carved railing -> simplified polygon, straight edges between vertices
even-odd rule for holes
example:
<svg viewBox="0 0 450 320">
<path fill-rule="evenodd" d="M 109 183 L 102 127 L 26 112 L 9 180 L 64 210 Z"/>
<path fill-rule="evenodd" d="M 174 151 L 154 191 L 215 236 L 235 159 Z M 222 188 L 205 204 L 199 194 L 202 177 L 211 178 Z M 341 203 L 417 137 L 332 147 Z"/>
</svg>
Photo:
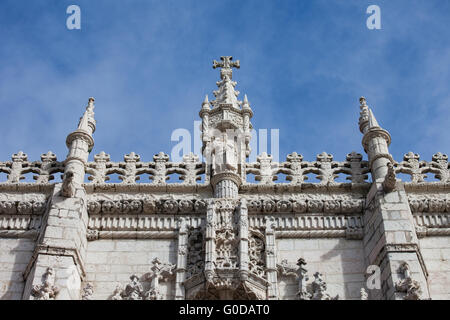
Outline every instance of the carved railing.
<svg viewBox="0 0 450 320">
<path fill-rule="evenodd" d="M 411 182 L 415 183 L 426 182 L 425 179 L 428 178 L 427 173 L 432 173 L 436 179 L 442 182 L 450 182 L 450 174 L 449 169 L 448 156 L 439 152 L 433 155 L 432 162 L 420 161 L 420 155 L 410 152 L 405 154 L 402 162 L 396 162 L 394 165 L 395 173 L 401 173 L 406 174 L 411 176 Z"/>
<path fill-rule="evenodd" d="M 102 152 L 94 156 L 94 161 L 86 164 L 87 184 L 102 184 L 109 183 L 132 184 L 139 182 L 160 185 L 171 183 L 179 183 L 183 185 L 210 184 L 205 174 L 205 163 L 200 162 L 198 156 L 191 153 L 184 156 L 182 162 L 171 162 L 168 155 L 162 152 L 154 156 L 152 162 L 142 162 L 139 155 L 132 152 L 124 156 L 124 162 L 112 162 L 108 154 Z M 280 176 L 285 176 L 285 184 L 294 185 L 316 181 L 309 180 L 311 175 L 316 177 L 319 185 L 339 184 L 343 179 L 354 184 L 368 183 L 369 173 L 368 161 L 364 161 L 361 154 L 354 152 L 347 155 L 346 160 L 341 162 L 333 161 L 333 156 L 324 152 L 318 155 L 315 161 L 304 161 L 302 156 L 295 152 L 288 155 L 285 162 L 272 162 L 272 156 L 264 153 L 257 157 L 257 161 L 252 163 L 245 163 L 245 169 L 247 177 L 247 184 L 260 184 L 269 185 L 281 180 Z M 0 184 L 9 184 L 22 182 L 26 179 L 25 175 L 31 173 L 36 183 L 47 184 L 55 180 L 56 173 L 64 173 L 64 161 L 57 161 L 55 154 L 50 151 L 41 155 L 41 161 L 28 161 L 27 155 L 21 151 L 12 155 L 12 161 L 0 162 L 0 173 L 6 173 L 6 181 L 0 182 Z M 409 174 L 412 183 L 430 182 L 425 180 L 430 172 L 439 182 L 450 183 L 450 173 L 447 155 L 440 153 L 433 155 L 431 162 L 420 161 L 419 155 L 409 151 L 404 157 L 403 161 L 394 163 L 395 174 Z M 113 175 L 117 175 L 117 180 L 111 179 Z M 255 183 L 250 177 L 254 176 Z"/>
<path fill-rule="evenodd" d="M 187 155 L 183 156 L 183 161 L 180 163 L 170 162 L 168 155 L 161 152 L 153 157 L 154 162 L 140 162 L 140 156 L 132 152 L 124 156 L 124 162 L 111 162 L 108 154 L 102 152 L 94 156 L 94 162 L 88 163 L 86 173 L 89 175 L 88 180 L 93 183 L 100 184 L 104 183 L 110 180 L 110 175 L 115 174 L 119 175 L 120 183 L 131 184 L 141 180 L 141 176 L 147 174 L 149 179 L 154 184 L 166 184 L 173 174 L 178 174 L 178 180 L 184 184 L 195 184 L 202 180 L 202 176 L 205 172 L 205 164 L 200 162 L 198 156 L 191 153 Z"/>
<path fill-rule="evenodd" d="M 12 155 L 12 161 L 0 162 L 0 173 L 7 173 L 7 180 L 3 183 L 17 183 L 26 178 L 24 175 L 30 173 L 36 174 L 32 177 L 38 183 L 47 183 L 54 180 L 56 173 L 64 173 L 64 163 L 57 161 L 56 155 L 50 151 L 41 155 L 41 161 L 30 162 L 27 155 L 21 151 L 17 153 Z"/>
<path fill-rule="evenodd" d="M 362 183 L 367 182 L 369 170 L 367 161 L 363 161 L 361 154 L 353 152 L 347 155 L 345 162 L 341 162 L 333 161 L 333 156 L 324 152 L 318 155 L 315 162 L 303 161 L 303 156 L 295 152 L 288 155 L 286 161 L 280 163 L 272 162 L 272 157 L 264 153 L 257 157 L 257 163 L 246 163 L 246 173 L 255 175 L 255 180 L 261 184 L 270 184 L 278 180 L 278 175 L 282 174 L 286 175 L 286 180 L 291 184 L 300 184 L 305 182 L 309 179 L 308 174 L 315 174 L 316 178 L 320 180 L 319 184 L 330 184 L 339 183 L 335 181 L 341 174 L 348 175 L 344 178 L 353 183 Z"/>
</svg>

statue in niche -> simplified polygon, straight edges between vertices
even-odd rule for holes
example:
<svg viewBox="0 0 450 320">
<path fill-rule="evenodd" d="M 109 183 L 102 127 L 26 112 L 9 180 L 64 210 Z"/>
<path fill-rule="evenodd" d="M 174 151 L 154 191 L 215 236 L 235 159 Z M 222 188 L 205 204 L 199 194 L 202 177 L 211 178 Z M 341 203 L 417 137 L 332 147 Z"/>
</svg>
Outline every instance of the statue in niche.
<svg viewBox="0 0 450 320">
<path fill-rule="evenodd" d="M 220 137 L 216 137 L 212 144 L 212 156 L 213 174 L 215 174 L 226 171 L 237 172 L 238 155 L 237 154 L 236 146 L 233 140 L 228 138 L 227 134 L 225 133 Z"/>
</svg>

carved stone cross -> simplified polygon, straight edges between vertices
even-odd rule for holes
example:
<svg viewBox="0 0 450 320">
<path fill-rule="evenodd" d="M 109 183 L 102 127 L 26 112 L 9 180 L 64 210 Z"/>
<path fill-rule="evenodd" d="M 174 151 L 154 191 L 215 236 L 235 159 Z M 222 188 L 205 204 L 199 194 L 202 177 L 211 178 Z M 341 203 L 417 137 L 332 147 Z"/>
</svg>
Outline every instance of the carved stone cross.
<svg viewBox="0 0 450 320">
<path fill-rule="evenodd" d="M 230 61 L 233 59 L 232 56 L 222 56 L 219 58 L 223 61 L 221 62 L 217 62 L 215 59 L 213 62 L 213 68 L 215 69 L 218 67 L 226 69 L 231 69 L 232 67 L 239 68 L 240 68 L 240 61 L 238 60 L 234 61 Z"/>
</svg>

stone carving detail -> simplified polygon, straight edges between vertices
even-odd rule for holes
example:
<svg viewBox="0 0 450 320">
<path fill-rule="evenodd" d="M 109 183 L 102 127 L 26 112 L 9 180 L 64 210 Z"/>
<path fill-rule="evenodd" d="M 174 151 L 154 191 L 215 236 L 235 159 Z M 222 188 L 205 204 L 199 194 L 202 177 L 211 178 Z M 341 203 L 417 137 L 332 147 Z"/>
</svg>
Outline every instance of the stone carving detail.
<svg viewBox="0 0 450 320">
<path fill-rule="evenodd" d="M 103 151 L 94 156 L 94 162 L 88 162 L 86 166 L 89 181 L 94 184 L 103 184 L 109 181 L 112 174 L 119 174 L 120 183 L 131 184 L 141 181 L 141 176 L 147 174 L 152 182 L 157 185 L 166 184 L 173 174 L 179 174 L 178 182 L 185 185 L 194 185 L 200 182 L 205 172 L 205 165 L 199 161 L 198 156 L 191 153 L 183 156 L 183 161 L 178 163 L 168 161 L 170 157 L 162 152 L 154 156 L 153 162 L 142 162 L 139 155 L 132 152 L 124 156 L 124 162 L 111 162 L 109 155 Z M 254 174 L 257 182 L 261 184 L 271 184 L 279 179 L 278 174 L 284 174 L 289 184 L 301 184 L 308 180 L 308 174 L 315 174 L 322 184 L 334 183 L 339 174 L 343 174 L 353 183 L 366 183 L 369 171 L 367 161 L 363 161 L 361 154 L 354 152 L 347 154 L 346 161 L 340 162 L 333 161 L 333 156 L 324 152 L 324 153 L 317 155 L 316 161 L 304 161 L 303 156 L 293 152 L 287 156 L 286 161 L 278 163 L 272 161 L 272 156 L 264 153 L 257 157 L 257 163 L 245 163 L 246 174 Z M 7 173 L 7 179 L 4 183 L 17 183 L 25 179 L 24 174 L 33 173 L 33 179 L 38 183 L 48 183 L 53 180 L 55 173 L 64 173 L 64 162 L 57 161 L 56 155 L 50 151 L 41 155 L 41 161 L 28 162 L 28 156 L 20 150 L 17 154 L 12 154 L 12 161 L 0 162 L 0 173 Z M 433 155 L 431 162 L 421 161 L 419 155 L 409 151 L 400 162 L 394 162 L 394 173 L 402 173 L 410 175 L 412 183 L 426 182 L 427 173 L 432 173 L 440 182 L 449 182 L 450 178 L 448 156 L 439 152 Z"/>
<path fill-rule="evenodd" d="M 249 271 L 263 278 L 265 277 L 265 244 L 263 239 L 254 233 L 252 233 L 249 238 Z"/>
<path fill-rule="evenodd" d="M 54 179 L 54 173 L 62 173 L 64 170 L 64 164 L 57 161 L 55 154 L 50 151 L 41 155 L 41 162 L 37 161 L 32 162 L 28 161 L 28 156 L 20 150 L 18 153 L 12 155 L 12 161 L 0 162 L 0 173 L 5 173 L 8 175 L 6 183 L 17 183 L 25 179 L 24 174 L 30 173 L 34 173 L 33 179 L 38 183 L 47 183 Z"/>
<path fill-rule="evenodd" d="M 390 192 L 394 190 L 395 188 L 396 182 L 396 178 L 393 165 L 389 162 L 387 165 L 388 169 L 387 173 L 383 182 L 382 184 L 384 192 Z"/>
<path fill-rule="evenodd" d="M 251 163 L 253 164 L 246 163 L 246 173 L 248 174 L 250 173 L 255 174 L 255 180 L 260 182 L 262 184 L 270 184 L 279 178 L 275 175 L 279 173 L 278 163 L 272 163 L 272 156 L 268 154 L 264 152 L 257 157 L 257 163 Z"/>
<path fill-rule="evenodd" d="M 338 295 L 334 297 L 332 297 L 328 294 L 326 292 L 327 286 L 325 282 L 322 278 L 322 274 L 318 272 L 317 271 L 314 275 L 314 280 L 312 283 L 312 293 L 311 300 L 336 300 L 338 299 Z"/>
<path fill-rule="evenodd" d="M 360 300 L 369 300 L 368 298 L 368 294 L 366 290 L 363 288 L 361 288 L 360 293 Z"/>
<path fill-rule="evenodd" d="M 153 162 L 142 162 L 139 155 L 132 152 L 124 156 L 124 162 L 111 162 L 109 155 L 102 151 L 101 153 L 94 156 L 94 162 L 87 163 L 86 173 L 89 174 L 88 180 L 96 184 L 103 184 L 110 180 L 110 175 L 114 174 L 118 174 L 121 181 L 125 184 L 132 184 L 141 181 L 141 176 L 147 174 L 152 182 L 152 184 L 159 185 L 166 184 L 173 174 L 179 174 L 179 181 L 172 181 L 188 185 L 192 185 L 201 180 L 205 170 L 204 164 L 199 161 L 199 157 L 191 153 L 183 156 L 183 161 L 179 163 L 170 162 L 167 154 L 161 152 L 153 156 Z"/>
<path fill-rule="evenodd" d="M 112 174 L 119 174 L 120 183 L 131 184 L 141 181 L 141 176 L 147 174 L 152 182 L 151 183 L 156 185 L 167 184 L 173 174 L 179 174 L 178 182 L 185 185 L 194 185 L 200 182 L 205 172 L 205 165 L 199 161 L 198 156 L 191 153 L 183 156 L 183 161 L 178 163 L 168 161 L 170 157 L 162 152 L 154 156 L 153 162 L 142 162 L 139 155 L 132 152 L 124 156 L 124 162 L 111 162 L 109 155 L 103 151 L 94 156 L 94 162 L 88 162 L 86 166 L 89 182 L 96 184 L 102 184 L 108 182 Z M 261 184 L 271 184 L 279 179 L 278 174 L 284 174 L 289 184 L 301 184 L 308 180 L 308 174 L 315 174 L 322 184 L 334 183 L 339 174 L 343 174 L 353 183 L 366 183 L 369 171 L 367 161 L 363 161 L 361 154 L 354 152 L 347 154 L 346 161 L 340 162 L 333 161 L 333 156 L 324 152 L 324 153 L 317 155 L 316 161 L 304 161 L 303 156 L 293 152 L 287 156 L 286 161 L 278 163 L 272 161 L 272 156 L 264 153 L 257 157 L 257 163 L 245 163 L 246 174 L 255 174 L 255 180 Z M 41 155 L 41 161 L 29 162 L 26 154 L 21 151 L 12 155 L 12 161 L 0 162 L 0 173 L 7 173 L 7 183 L 17 183 L 25 179 L 24 174 L 33 173 L 33 179 L 38 183 L 48 183 L 54 179 L 54 173 L 64 173 L 64 163 L 57 161 L 55 154 L 50 151 Z M 410 175 L 412 183 L 426 182 L 427 173 L 431 173 L 442 182 L 448 182 L 450 178 L 448 156 L 439 152 L 433 155 L 431 162 L 420 161 L 420 156 L 412 152 L 408 152 L 404 157 L 402 162 L 394 162 L 394 173 L 402 173 Z M 241 117 L 236 117 L 241 121 Z"/>
<path fill-rule="evenodd" d="M 294 277 L 298 281 L 298 285 L 297 298 L 300 300 L 338 300 L 339 296 L 332 297 L 326 292 L 327 286 L 325 282 L 322 278 L 322 274 L 317 271 L 314 275 L 314 280 L 308 284 L 309 277 L 307 275 L 307 271 L 305 268 L 306 263 L 303 258 L 299 258 L 297 262 L 297 267 L 289 264 L 287 260 L 283 260 L 280 264 L 277 264 L 278 272 L 282 277 Z"/>
<path fill-rule="evenodd" d="M 86 236 L 88 241 L 92 241 L 100 239 L 99 238 L 99 232 L 98 230 L 88 229 L 87 228 L 87 232 Z"/>
<path fill-rule="evenodd" d="M 88 282 L 84 288 L 83 287 L 81 298 L 82 296 L 82 300 L 92 300 L 93 298 L 92 296 L 94 291 L 93 288 L 94 290 L 93 284 L 90 282 Z"/>
<path fill-rule="evenodd" d="M 151 281 L 150 288 L 145 294 L 145 300 L 163 300 L 163 295 L 160 290 L 159 281 L 167 281 L 173 277 L 174 273 L 175 265 L 168 263 L 163 263 L 156 257 L 152 262 L 152 266 L 150 272 L 144 275 L 144 278 Z"/>
<path fill-rule="evenodd" d="M 438 213 L 450 213 L 450 199 L 443 198 L 439 198 L 431 195 L 410 195 L 408 198 L 410 208 L 412 213 L 427 213 L 427 212 L 435 214 Z"/>
<path fill-rule="evenodd" d="M 74 173 L 71 171 L 69 171 L 64 173 L 64 177 L 61 189 L 61 195 L 64 197 L 70 198 L 74 197 L 76 192 L 77 186 L 75 181 L 74 180 Z"/>
<path fill-rule="evenodd" d="M 235 227 L 236 223 L 234 213 L 234 205 L 225 201 L 217 208 L 216 227 L 216 268 L 225 269 L 234 269 L 238 267 L 238 246 L 239 238 Z"/>
<path fill-rule="evenodd" d="M 255 199 L 249 200 L 248 209 L 250 213 L 270 213 L 274 212 L 287 213 L 293 212 L 298 213 L 304 213 L 308 212 L 313 213 L 330 213 L 334 214 L 349 213 L 362 213 L 363 210 L 364 200 L 360 199 L 347 200 L 343 199 L 335 199 L 331 200 L 325 199 L 321 200 L 317 199 L 293 200 L 287 200 L 265 199 L 259 200 Z"/>
<path fill-rule="evenodd" d="M 32 289 L 31 294 L 34 298 L 34 300 L 54 300 L 56 296 L 59 292 L 59 288 L 55 284 L 55 271 L 52 267 L 48 267 L 45 274 L 44 273 L 43 280 L 44 278 L 43 284 L 33 285 Z"/>
<path fill-rule="evenodd" d="M 151 270 L 142 276 L 141 278 L 143 282 L 148 281 L 150 282 L 150 288 L 146 291 L 139 277 L 134 274 L 130 277 L 130 282 L 123 289 L 123 286 L 119 284 L 116 288 L 111 297 L 111 300 L 160 300 L 164 298 L 160 288 L 159 281 L 169 281 L 174 275 L 175 265 L 161 262 L 157 257 L 152 262 Z"/>
<path fill-rule="evenodd" d="M 403 279 L 399 280 L 395 285 L 395 289 L 399 292 L 405 293 L 403 300 L 420 300 L 422 293 L 421 287 L 419 282 L 411 278 L 411 272 L 407 263 L 403 262 L 399 268 L 399 272 L 403 275 Z"/>
<path fill-rule="evenodd" d="M 434 174 L 435 178 L 443 182 L 448 182 L 450 178 L 448 156 L 439 152 L 433 155 L 432 162 L 420 161 L 420 156 L 411 152 L 404 155 L 404 161 L 399 163 L 395 163 L 395 172 L 407 174 L 411 176 L 411 183 L 417 183 L 426 182 L 425 180 L 427 177 L 427 173 L 431 173 Z"/>
<path fill-rule="evenodd" d="M 173 214 L 180 213 L 202 213 L 206 211 L 206 205 L 204 200 L 172 199 L 163 199 L 159 200 L 145 199 L 131 199 L 129 200 L 90 200 L 88 203 L 88 212 L 91 214 L 136 214 L 145 213 L 143 214 L 154 213 Z"/>
<path fill-rule="evenodd" d="M 282 174 L 286 175 L 286 180 L 291 184 L 299 184 L 303 183 L 309 179 L 308 174 L 313 173 L 320 182 L 319 184 L 336 184 L 335 180 L 339 174 L 344 174 L 348 176 L 345 178 L 353 183 L 365 183 L 368 176 L 369 170 L 367 161 L 362 161 L 362 155 L 354 152 L 348 154 L 345 162 L 339 162 L 333 161 L 333 156 L 324 152 L 318 155 L 315 161 L 311 162 L 303 161 L 303 156 L 295 152 L 288 155 L 285 162 L 279 163 L 272 162 L 272 156 L 264 153 L 257 157 L 257 163 L 246 163 L 246 174 L 255 174 L 255 180 L 262 184 L 273 184 L 273 182 L 278 180 L 278 174 Z"/>
<path fill-rule="evenodd" d="M 188 256 L 187 263 L 186 278 L 190 278 L 194 275 L 202 273 L 204 268 L 205 262 L 204 258 L 205 254 L 204 247 L 203 234 L 202 230 L 198 229 L 190 228 L 188 235 Z"/>
<path fill-rule="evenodd" d="M 121 296 L 123 300 L 142 300 L 144 294 L 144 290 L 138 276 L 134 275 L 133 274 L 130 278 L 130 282 L 126 285 L 125 289 L 121 292 L 120 296 Z"/>
</svg>

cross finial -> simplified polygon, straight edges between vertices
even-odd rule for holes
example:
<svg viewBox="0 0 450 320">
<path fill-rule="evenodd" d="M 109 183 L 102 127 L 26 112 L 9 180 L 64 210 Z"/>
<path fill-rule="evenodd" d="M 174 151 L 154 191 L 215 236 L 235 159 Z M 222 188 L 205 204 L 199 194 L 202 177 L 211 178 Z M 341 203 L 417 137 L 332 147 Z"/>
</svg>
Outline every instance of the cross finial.
<svg viewBox="0 0 450 320">
<path fill-rule="evenodd" d="M 232 56 L 222 56 L 220 58 L 222 61 L 223 62 L 219 62 L 215 60 L 213 62 L 213 67 L 214 69 L 218 67 L 227 69 L 231 69 L 232 67 L 239 68 L 240 68 L 240 61 L 238 60 L 234 61 L 230 61 L 233 60 Z"/>
<path fill-rule="evenodd" d="M 215 60 L 213 62 L 213 68 L 216 69 L 217 67 L 221 67 L 220 74 L 222 80 L 227 79 L 231 80 L 232 78 L 232 68 L 240 68 L 240 60 L 232 61 L 232 56 L 222 56 L 219 58 L 223 61 L 219 62 Z"/>
</svg>

